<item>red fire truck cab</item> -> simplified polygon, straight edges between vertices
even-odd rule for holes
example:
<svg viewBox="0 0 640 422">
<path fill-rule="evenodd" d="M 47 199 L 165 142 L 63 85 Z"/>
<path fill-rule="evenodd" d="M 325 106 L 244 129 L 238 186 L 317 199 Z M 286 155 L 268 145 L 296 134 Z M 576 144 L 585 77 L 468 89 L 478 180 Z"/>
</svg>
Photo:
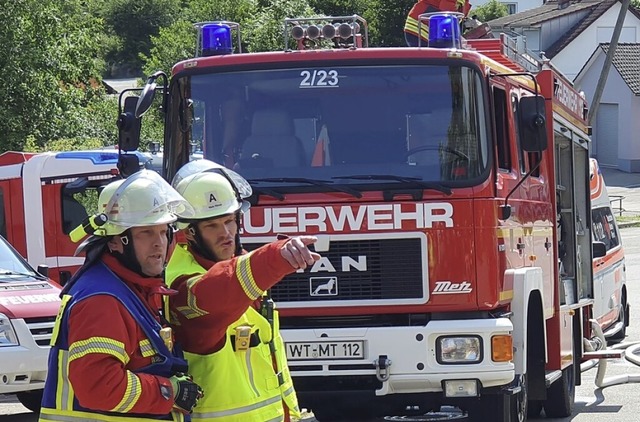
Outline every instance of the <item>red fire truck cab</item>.
<svg viewBox="0 0 640 422">
<path fill-rule="evenodd" d="M 366 22 L 357 16 L 286 20 L 283 51 L 232 55 L 229 37 L 238 26 L 228 22 L 200 24 L 199 56 L 174 65 L 170 82 L 160 71 L 150 78 L 138 104 L 147 104 L 160 79 L 166 114 L 164 170 L 169 180 L 188 159 L 192 143 L 200 144 L 205 157 L 239 171 L 253 186 L 252 207 L 243 217 L 243 245 L 249 250 L 274 239 L 276 234 L 315 234 L 322 259 L 310 268 L 287 277 L 270 292 L 279 306 L 290 369 L 302 406 L 312 409 L 319 421 L 439 409 L 443 405 L 459 406 L 474 421 L 521 421 L 544 408 L 548 417 L 565 417 L 572 413 L 575 387 L 579 382 L 584 338 L 590 339 L 594 297 L 589 176 L 589 134 L 584 97 L 553 67 L 516 52 L 508 38 L 466 41 L 455 38 L 416 48 L 368 48 Z"/>
</svg>

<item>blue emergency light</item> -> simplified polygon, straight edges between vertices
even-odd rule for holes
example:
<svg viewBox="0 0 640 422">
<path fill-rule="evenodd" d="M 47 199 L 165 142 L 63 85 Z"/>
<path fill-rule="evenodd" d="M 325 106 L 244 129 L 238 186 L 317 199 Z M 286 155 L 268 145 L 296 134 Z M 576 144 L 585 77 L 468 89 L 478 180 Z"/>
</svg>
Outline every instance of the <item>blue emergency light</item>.
<svg viewBox="0 0 640 422">
<path fill-rule="evenodd" d="M 211 23 L 203 25 L 201 28 L 202 50 L 202 56 L 210 56 L 227 54 L 231 54 L 233 50 L 232 41 L 231 28 L 229 25 L 222 23 Z"/>
<path fill-rule="evenodd" d="M 435 14 L 429 17 L 429 47 L 440 48 L 461 48 L 461 39 L 459 23 L 457 17 L 453 14 L 446 14 Z"/>
</svg>

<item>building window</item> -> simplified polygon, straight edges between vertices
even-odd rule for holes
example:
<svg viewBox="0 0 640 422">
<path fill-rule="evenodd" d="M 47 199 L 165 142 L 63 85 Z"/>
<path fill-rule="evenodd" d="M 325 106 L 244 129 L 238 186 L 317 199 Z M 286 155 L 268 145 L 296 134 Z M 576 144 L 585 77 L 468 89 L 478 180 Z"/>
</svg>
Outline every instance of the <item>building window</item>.
<svg viewBox="0 0 640 422">
<path fill-rule="evenodd" d="M 511 15 L 517 13 L 517 3 L 503 3 L 505 2 L 501 3 L 504 4 L 506 6 L 508 14 Z"/>
</svg>

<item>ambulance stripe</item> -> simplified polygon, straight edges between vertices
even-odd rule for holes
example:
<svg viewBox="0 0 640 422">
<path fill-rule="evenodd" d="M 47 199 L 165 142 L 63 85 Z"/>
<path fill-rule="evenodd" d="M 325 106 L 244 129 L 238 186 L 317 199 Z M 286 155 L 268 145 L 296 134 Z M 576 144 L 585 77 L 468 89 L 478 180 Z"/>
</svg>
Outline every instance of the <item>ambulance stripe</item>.
<svg viewBox="0 0 640 422">
<path fill-rule="evenodd" d="M 251 253 L 240 256 L 237 261 L 236 266 L 236 275 L 244 292 L 250 299 L 254 300 L 262 295 L 262 291 L 256 283 L 252 273 L 251 264 Z"/>
<path fill-rule="evenodd" d="M 123 343 L 109 338 L 101 337 L 93 337 L 89 339 L 75 342 L 69 346 L 69 362 L 83 357 L 89 354 L 105 354 L 113 356 L 126 365 L 130 359 L 125 350 Z"/>
</svg>

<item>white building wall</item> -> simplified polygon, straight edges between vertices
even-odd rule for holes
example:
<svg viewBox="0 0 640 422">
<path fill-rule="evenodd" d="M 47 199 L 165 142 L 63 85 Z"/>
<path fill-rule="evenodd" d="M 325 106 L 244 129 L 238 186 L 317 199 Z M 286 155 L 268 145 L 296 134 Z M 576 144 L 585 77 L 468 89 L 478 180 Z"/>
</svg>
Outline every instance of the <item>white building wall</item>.
<svg viewBox="0 0 640 422">
<path fill-rule="evenodd" d="M 584 31 L 566 47 L 552 59 L 553 64 L 561 70 L 566 76 L 572 80 L 575 78 L 589 57 L 586 52 L 594 51 L 598 44 L 604 42 L 609 42 L 620 10 L 620 3 L 615 3 L 610 9 Z M 625 19 L 619 42 L 636 43 L 640 34 L 640 21 L 631 13 L 627 13 Z"/>
<path fill-rule="evenodd" d="M 640 115 L 640 98 L 631 94 L 630 88 L 624 81 L 616 69 L 612 66 L 608 76 L 603 94 L 600 103 L 605 104 L 618 104 L 618 148 L 617 153 L 619 169 L 628 172 L 640 172 L 640 144 L 639 140 L 640 120 L 636 116 Z M 575 81 L 575 88 L 584 91 L 589 105 L 591 105 L 595 90 L 606 55 L 601 51 L 591 67 L 585 71 L 580 79 Z M 592 155 L 597 156 L 602 154 L 602 149 L 607 147 L 606 141 L 595 138 L 597 122 L 593 122 L 593 134 Z"/>
</svg>

